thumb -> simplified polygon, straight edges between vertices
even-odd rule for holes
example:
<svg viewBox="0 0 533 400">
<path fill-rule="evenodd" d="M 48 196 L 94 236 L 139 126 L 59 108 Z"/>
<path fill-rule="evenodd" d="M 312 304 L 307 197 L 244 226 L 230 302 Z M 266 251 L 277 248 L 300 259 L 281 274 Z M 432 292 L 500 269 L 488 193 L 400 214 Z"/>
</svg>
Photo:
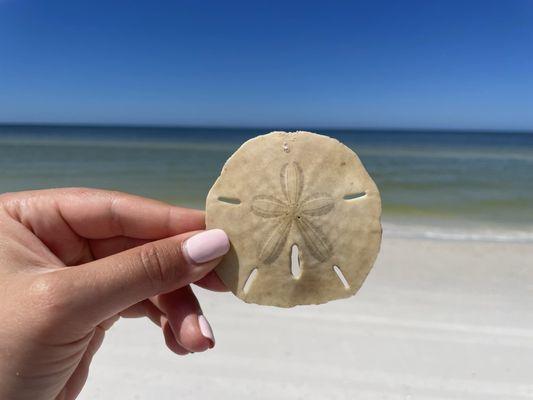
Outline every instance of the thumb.
<svg viewBox="0 0 533 400">
<path fill-rule="evenodd" d="M 188 233 L 156 241 L 86 264 L 66 269 L 63 278 L 76 290 L 70 295 L 71 305 L 77 316 L 81 315 L 93 322 L 97 323 L 147 298 L 178 289 L 200 279 L 213 269 L 230 247 L 229 239 L 222 229 L 213 229 L 194 234 Z"/>
</svg>

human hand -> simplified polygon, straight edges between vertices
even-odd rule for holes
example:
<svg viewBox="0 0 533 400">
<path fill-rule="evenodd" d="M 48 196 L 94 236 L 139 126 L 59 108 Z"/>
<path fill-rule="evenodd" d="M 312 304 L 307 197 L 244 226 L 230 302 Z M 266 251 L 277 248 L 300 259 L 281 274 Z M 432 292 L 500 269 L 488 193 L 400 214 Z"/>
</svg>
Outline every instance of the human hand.
<svg viewBox="0 0 533 400">
<path fill-rule="evenodd" d="M 214 346 L 214 337 L 189 284 L 193 283 L 212 290 L 225 291 L 225 287 L 212 270 L 229 248 L 228 238 L 222 230 L 195 232 L 204 229 L 204 214 L 200 211 L 175 207 L 159 202 L 121 193 L 98 190 L 73 188 L 11 193 L 0 195 L 0 399 L 67 400 L 76 398 L 85 383 L 92 358 L 102 343 L 105 333 L 119 317 L 147 317 L 161 327 L 167 346 L 177 354 L 203 351 Z"/>
</svg>

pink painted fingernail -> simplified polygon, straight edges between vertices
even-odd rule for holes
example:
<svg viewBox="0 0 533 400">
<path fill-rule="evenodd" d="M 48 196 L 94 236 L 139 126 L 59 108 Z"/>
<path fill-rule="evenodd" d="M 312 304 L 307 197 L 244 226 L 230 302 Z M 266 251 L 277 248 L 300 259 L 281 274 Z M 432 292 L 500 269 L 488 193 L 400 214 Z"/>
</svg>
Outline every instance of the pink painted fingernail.
<svg viewBox="0 0 533 400">
<path fill-rule="evenodd" d="M 202 335 L 210 341 L 210 348 L 213 348 L 215 344 L 215 341 L 212 329 L 209 323 L 206 318 L 202 315 L 199 315 L 198 319 L 199 325 Z"/>
<path fill-rule="evenodd" d="M 224 255 L 229 251 L 230 245 L 228 237 L 222 229 L 212 229 L 197 234 L 186 240 L 183 244 L 183 251 L 187 258 L 195 264 L 202 264 Z"/>
</svg>

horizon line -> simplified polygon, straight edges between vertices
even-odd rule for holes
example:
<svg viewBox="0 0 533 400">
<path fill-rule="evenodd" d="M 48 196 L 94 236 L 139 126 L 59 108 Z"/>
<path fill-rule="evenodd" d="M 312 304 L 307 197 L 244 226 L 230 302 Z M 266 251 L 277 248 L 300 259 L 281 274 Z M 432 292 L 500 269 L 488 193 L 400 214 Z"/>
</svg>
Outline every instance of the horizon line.
<svg viewBox="0 0 533 400">
<path fill-rule="evenodd" d="M 223 129 L 228 130 L 232 129 L 239 130 L 270 130 L 301 131 L 317 129 L 317 130 L 324 129 L 340 131 L 403 131 L 458 132 L 485 133 L 514 133 L 533 134 L 533 128 L 528 129 L 494 128 L 460 128 L 454 127 L 450 128 L 434 127 L 402 127 L 380 126 L 330 126 L 320 125 L 303 127 L 287 126 L 283 129 L 270 127 L 265 125 L 241 125 L 223 124 L 219 125 L 209 124 L 162 124 L 140 123 L 111 123 L 89 122 L 18 122 L 20 121 L 6 122 L 0 121 L 0 127 L 12 126 L 13 127 L 31 126 L 77 127 L 86 127 L 103 128 L 107 127 L 120 128 L 144 128 L 167 129 Z"/>
</svg>

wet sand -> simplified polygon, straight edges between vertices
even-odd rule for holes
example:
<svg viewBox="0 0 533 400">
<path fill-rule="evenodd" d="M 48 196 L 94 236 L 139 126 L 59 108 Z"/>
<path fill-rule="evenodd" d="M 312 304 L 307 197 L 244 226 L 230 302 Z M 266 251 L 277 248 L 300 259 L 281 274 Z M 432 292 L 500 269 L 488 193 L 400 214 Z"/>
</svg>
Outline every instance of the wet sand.
<svg viewBox="0 0 533 400">
<path fill-rule="evenodd" d="M 318 306 L 309 306 L 286 310 L 245 304 L 230 295 L 195 289 L 212 324 L 217 340 L 215 348 L 205 353 L 179 357 L 167 350 L 160 332 L 148 322 L 139 320 L 123 320 L 112 329 L 93 364 L 88 384 L 79 399 L 254 399 L 410 399 L 480 399 L 533 399 L 533 245 L 527 244 L 436 241 L 385 237 L 379 258 L 364 286 L 355 297 Z"/>
</svg>

